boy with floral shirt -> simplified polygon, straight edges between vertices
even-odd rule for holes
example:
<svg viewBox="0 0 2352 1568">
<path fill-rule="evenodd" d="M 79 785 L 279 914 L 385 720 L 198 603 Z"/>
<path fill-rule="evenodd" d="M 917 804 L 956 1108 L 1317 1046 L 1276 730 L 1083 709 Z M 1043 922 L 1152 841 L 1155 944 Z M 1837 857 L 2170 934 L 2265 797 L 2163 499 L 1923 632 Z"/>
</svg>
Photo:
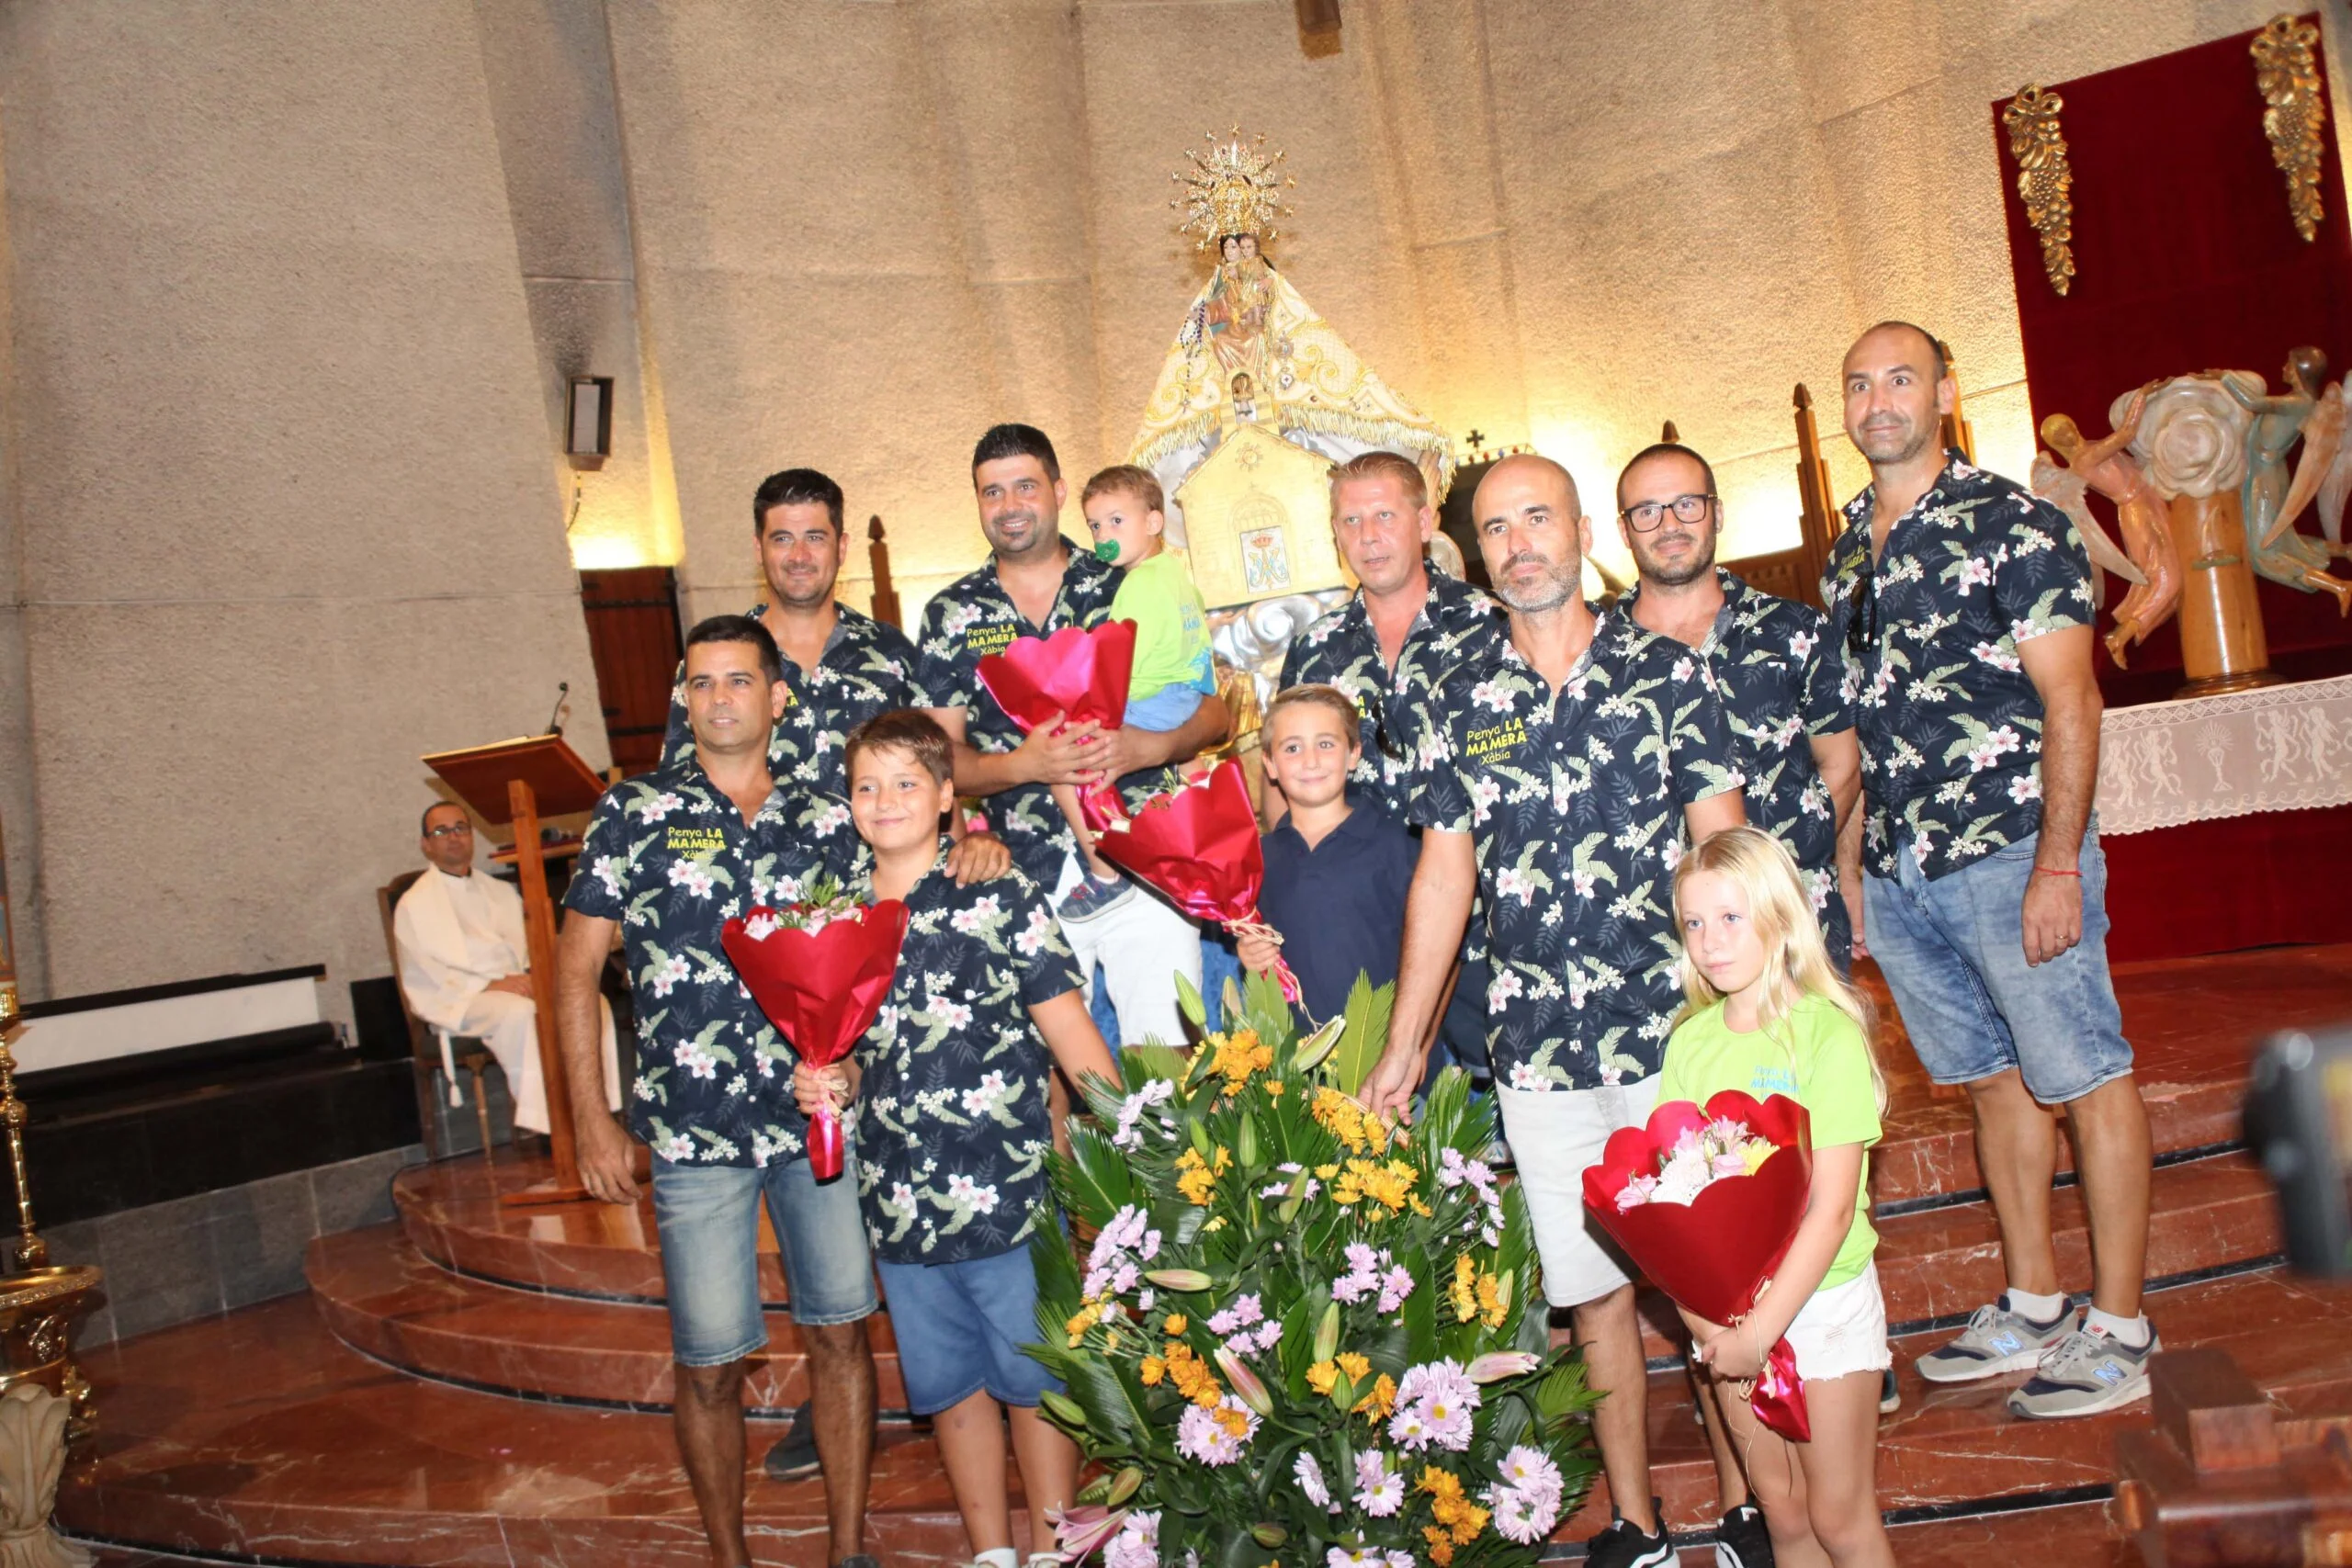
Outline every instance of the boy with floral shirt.
<svg viewBox="0 0 2352 1568">
<path fill-rule="evenodd" d="M 1078 1451 L 1036 1409 L 1042 1395 L 1058 1385 L 1019 1348 L 1035 1338 L 1035 1278 L 1027 1246 L 1033 1230 L 1057 1224 L 1046 1165 L 1053 1142 L 1047 1099 L 1054 1068 L 1116 1082 L 1116 1068 L 1080 992 L 1080 976 L 1044 890 L 1023 874 L 961 889 L 945 874 L 941 818 L 954 806 L 953 751 L 946 732 L 928 715 L 911 710 L 884 714 L 858 728 L 845 746 L 853 819 L 875 857 L 856 891 L 905 902 L 910 919 L 891 991 L 858 1055 L 858 1070 L 797 1068 L 793 1086 L 803 1111 L 856 1096 L 857 1188 L 889 1308 L 910 1409 L 930 1416 L 977 1560 L 994 1568 L 1014 1568 L 1004 1479 L 1004 1411 L 1008 1412 L 1035 1542 L 1052 1540 L 1048 1511 L 1069 1506 L 1077 1481 Z"/>
</svg>

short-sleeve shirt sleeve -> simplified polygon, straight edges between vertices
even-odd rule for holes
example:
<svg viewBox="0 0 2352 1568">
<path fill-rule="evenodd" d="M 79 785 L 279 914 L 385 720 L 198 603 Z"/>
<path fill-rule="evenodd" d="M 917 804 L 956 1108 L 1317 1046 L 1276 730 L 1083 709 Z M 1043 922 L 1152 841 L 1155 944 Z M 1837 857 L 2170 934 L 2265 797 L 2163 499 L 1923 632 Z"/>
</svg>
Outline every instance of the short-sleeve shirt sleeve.
<svg viewBox="0 0 2352 1568">
<path fill-rule="evenodd" d="M 1681 680 L 1674 693 L 1668 743 L 1673 789 L 1677 799 L 1687 806 L 1743 786 L 1744 776 L 1729 725 L 1713 682 L 1702 677 Z M 1697 661 L 1680 660 L 1677 667 Z"/>
<path fill-rule="evenodd" d="M 626 912 L 622 878 L 630 852 L 621 801 L 614 791 L 608 790 L 600 796 L 594 810 L 563 901 L 566 908 L 589 917 L 619 921 Z"/>
<path fill-rule="evenodd" d="M 1014 910 L 1014 931 L 1021 933 L 1013 942 L 1023 1006 L 1034 1007 L 1083 987 L 1083 977 L 1043 889 L 1024 880 L 1019 884 L 1018 903 Z"/>
<path fill-rule="evenodd" d="M 1407 795 L 1406 818 L 1412 827 L 1448 832 L 1469 832 L 1474 822 L 1473 787 L 1460 766 L 1459 755 L 1444 715 L 1445 690 L 1453 684 L 1451 680 L 1404 705 L 1413 711 L 1406 726 L 1415 738 L 1414 762 Z"/>
<path fill-rule="evenodd" d="M 1826 618 L 1815 613 L 1807 632 L 1815 640 L 1804 660 L 1804 716 L 1809 735 L 1827 736 L 1854 728 L 1858 682 L 1853 677 L 1841 643 L 1831 635 Z"/>
<path fill-rule="evenodd" d="M 934 596 L 926 606 L 922 624 L 913 683 L 922 693 L 928 705 L 938 708 L 967 708 L 975 704 L 972 676 L 958 655 L 958 640 L 946 623 L 961 608 L 943 594 Z"/>
<path fill-rule="evenodd" d="M 1861 1029 L 1839 1009 L 1825 1000 L 1815 998 L 1802 1005 L 1789 1021 L 1803 1030 L 1797 1051 L 1801 1066 L 1799 1100 L 1806 1108 L 1811 1121 L 1811 1142 L 1816 1147 L 1876 1144 L 1883 1136 L 1867 1044 Z"/>
<path fill-rule="evenodd" d="M 2005 540 L 1994 547 L 1991 567 L 1994 603 L 2016 642 L 2092 622 L 2094 612 L 2087 556 L 2070 519 L 2044 500 L 2021 494 L 2012 499 L 2016 513 L 2009 519 Z"/>
</svg>

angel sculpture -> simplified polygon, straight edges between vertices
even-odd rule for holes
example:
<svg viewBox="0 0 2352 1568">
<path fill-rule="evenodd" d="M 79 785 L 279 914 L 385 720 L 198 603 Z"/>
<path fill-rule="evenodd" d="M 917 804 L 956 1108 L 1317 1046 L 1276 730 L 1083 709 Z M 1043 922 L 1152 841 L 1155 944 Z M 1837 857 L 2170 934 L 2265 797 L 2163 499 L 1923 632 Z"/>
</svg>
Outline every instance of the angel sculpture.
<svg viewBox="0 0 2352 1568">
<path fill-rule="evenodd" d="M 2346 440 L 2346 400 L 2342 381 L 2331 383 L 2319 394 L 2302 427 L 2303 450 L 2285 500 L 2258 543 L 2267 549 L 2295 525 L 2305 508 L 2317 500 L 2317 518 L 2331 554 L 2352 556 L 2344 540 L 2343 525 L 2347 499 L 2352 499 L 2352 441 Z"/>
<path fill-rule="evenodd" d="M 2248 470 L 2243 484 L 2243 511 L 2253 569 L 2263 577 L 2306 592 L 2325 592 L 2336 597 L 2340 615 L 2352 615 L 2352 583 L 2324 571 L 2331 556 L 2330 545 L 2293 532 L 2286 502 L 2292 493 L 2285 458 L 2323 403 L 2320 390 L 2327 367 L 2324 354 L 2308 345 L 2291 350 L 2284 368 L 2285 391 L 2271 398 L 2261 377 L 2246 372 L 2216 374 L 2223 389 L 2255 417 L 2248 439 Z M 2341 392 L 2335 402 L 2340 428 Z M 2308 446 L 2303 466 L 2311 464 Z"/>
<path fill-rule="evenodd" d="M 2118 669 L 2128 668 L 2124 651 L 2165 623 L 2177 608 L 2181 588 L 2180 563 L 2169 527 L 2167 507 L 2127 447 L 2138 430 L 2150 389 L 2143 387 L 2133 396 L 2114 433 L 2097 443 L 2086 441 L 2073 418 L 2058 412 L 2044 419 L 2041 434 L 2056 454 L 2038 453 L 2031 472 L 2031 490 L 2064 511 L 2075 524 L 2093 563 L 2095 604 L 2104 598 L 2102 570 L 2112 570 L 2132 584 L 2114 611 L 2114 625 L 2103 640 Z M 2085 496 L 2093 488 L 2115 504 L 2124 543 L 2120 551 L 2086 506 Z"/>
</svg>

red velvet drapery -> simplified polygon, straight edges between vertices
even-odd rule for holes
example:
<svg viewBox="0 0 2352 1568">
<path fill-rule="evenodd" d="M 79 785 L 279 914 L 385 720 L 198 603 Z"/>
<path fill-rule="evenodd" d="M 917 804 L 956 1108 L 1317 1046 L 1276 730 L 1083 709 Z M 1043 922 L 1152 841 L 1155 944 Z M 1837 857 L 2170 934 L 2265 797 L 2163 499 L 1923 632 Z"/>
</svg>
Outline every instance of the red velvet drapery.
<svg viewBox="0 0 2352 1568">
<path fill-rule="evenodd" d="M 2277 389 L 2288 349 L 2311 343 L 2328 352 L 2335 375 L 2352 370 L 2352 226 L 2330 120 L 2322 192 L 2326 212 L 2313 243 L 2297 234 L 2266 136 L 2248 32 L 2097 74 L 2054 84 L 2073 174 L 2073 244 L 2077 272 L 2066 297 L 2053 292 L 2018 191 L 2001 116 L 2008 99 L 1992 105 L 1992 130 L 2002 155 L 2010 251 L 2034 421 L 2064 411 L 2095 436 L 2110 429 L 2107 412 L 2117 394 L 2156 378 L 2216 367 L 2260 370 Z M 2335 856 L 2314 851 L 2352 843 L 2352 807 L 2253 816 L 2109 839 L 2110 953 L 2116 960 L 2184 955 L 2281 942 L 2352 940 L 2352 899 L 2345 898 Z M 2296 680 L 2352 671 L 2352 626 L 2338 618 L 2333 600 L 2261 582 L 2258 588 L 2274 669 Z M 2177 632 L 2169 625 L 2129 655 L 2132 669 L 2120 672 L 2098 651 L 2101 684 L 2110 706 L 2164 700 L 2181 684 Z M 2109 579 L 2110 604 L 2126 585 Z M 2105 501 L 2089 503 L 2111 522 Z"/>
</svg>

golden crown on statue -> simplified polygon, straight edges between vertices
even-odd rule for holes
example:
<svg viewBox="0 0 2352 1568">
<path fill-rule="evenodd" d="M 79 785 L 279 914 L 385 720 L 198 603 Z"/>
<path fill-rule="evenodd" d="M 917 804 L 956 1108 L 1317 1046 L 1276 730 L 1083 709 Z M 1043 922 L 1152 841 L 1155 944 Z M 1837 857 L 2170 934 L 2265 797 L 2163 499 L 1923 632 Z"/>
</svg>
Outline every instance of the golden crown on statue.
<svg viewBox="0 0 2352 1568">
<path fill-rule="evenodd" d="M 1189 152 L 1192 168 L 1170 176 L 1185 188 L 1170 205 L 1185 212 L 1181 230 L 1196 234 L 1196 248 L 1208 250 L 1226 235 L 1250 234 L 1265 240 L 1275 237 L 1274 220 L 1290 213 L 1276 193 L 1295 182 L 1277 172 L 1284 153 L 1263 152 L 1264 134 L 1244 141 L 1238 124 L 1222 139 L 1215 131 L 1204 132 L 1210 150 Z"/>
</svg>

